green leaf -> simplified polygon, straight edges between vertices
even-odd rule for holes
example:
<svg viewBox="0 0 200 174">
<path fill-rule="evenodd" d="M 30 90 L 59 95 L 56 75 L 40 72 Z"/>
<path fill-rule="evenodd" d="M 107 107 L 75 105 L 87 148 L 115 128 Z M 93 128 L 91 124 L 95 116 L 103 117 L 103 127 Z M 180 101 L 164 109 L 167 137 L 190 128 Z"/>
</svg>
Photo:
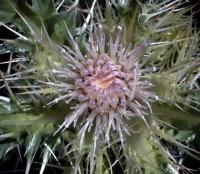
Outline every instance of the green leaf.
<svg viewBox="0 0 200 174">
<path fill-rule="evenodd" d="M 11 142 L 13 143 L 8 143 L 0 144 L 0 159 L 4 157 L 9 151 L 16 147 L 15 143 Z"/>
<path fill-rule="evenodd" d="M 10 103 L 0 100 L 0 121 L 1 119 L 1 115 L 4 115 L 5 113 L 5 115 L 13 113 L 17 111 L 17 106 L 14 105 Z"/>
<path fill-rule="evenodd" d="M 25 152 L 27 160 L 26 172 L 24 173 L 28 174 L 33 160 L 38 149 L 41 143 L 41 136 L 37 131 L 31 135 L 30 134 L 26 141 L 26 152 Z"/>
<path fill-rule="evenodd" d="M 6 44 L 10 47 L 7 48 L 11 47 L 9 48 L 13 50 L 11 51 L 22 52 L 28 51 L 33 53 L 35 47 L 34 42 L 30 41 L 32 40 L 14 39 L 16 40 L 7 40 L 5 44 Z M 4 50 L 2 45 L 2 51 Z"/>
<path fill-rule="evenodd" d="M 54 25 L 54 30 L 52 34 L 52 36 L 53 40 L 54 40 L 58 43 L 62 44 L 65 43 L 66 45 L 67 41 L 66 26 L 67 26 L 69 31 L 73 34 L 75 32 L 76 26 L 76 13 L 75 11 L 71 11 L 73 12 L 63 14 L 59 16 L 53 16 L 55 17 L 55 21 L 53 25 Z"/>
<path fill-rule="evenodd" d="M 179 132 L 176 136 L 175 138 L 180 141 L 183 142 L 189 143 L 190 141 L 194 140 L 195 136 L 194 132 L 190 130 L 182 130 L 184 131 L 179 131 Z"/>
<path fill-rule="evenodd" d="M 55 10 L 54 1 L 52 0 L 32 0 L 33 7 L 38 13 L 38 15 L 39 13 L 41 17 L 45 17 L 45 18 L 51 14 L 55 12 Z"/>
<path fill-rule="evenodd" d="M 9 6 L 9 7 L 14 13 L 14 14 L 13 18 L 8 18 L 10 19 L 6 21 L 9 22 L 11 22 L 17 26 L 19 30 L 27 34 L 31 34 L 30 29 L 35 32 L 38 33 L 39 33 L 39 29 L 35 26 L 39 26 L 41 23 L 41 21 L 39 17 L 35 11 L 29 6 L 25 0 L 7 0 L 6 2 Z M 8 9 L 4 10 L 7 11 L 7 10 Z"/>
<path fill-rule="evenodd" d="M 15 47 L 14 49 L 13 45 L 7 42 L 3 42 L 5 43 L 0 44 L 0 54 L 8 53 L 12 51 L 14 51 Z"/>
<path fill-rule="evenodd" d="M 5 23 L 9 21 L 11 21 L 11 19 L 15 16 L 15 12 L 14 11 L 11 7 L 8 0 L 1 0 L 0 11 L 0 21 Z"/>
<path fill-rule="evenodd" d="M 169 124 L 169 123 L 173 126 L 179 129 L 186 130 L 186 129 L 190 130 L 200 131 L 199 127 L 200 123 L 200 121 L 199 112 L 195 111 L 191 111 L 189 110 L 186 112 L 183 111 L 174 106 L 170 106 L 166 104 L 153 104 L 152 107 L 153 112 L 157 118 Z"/>
</svg>

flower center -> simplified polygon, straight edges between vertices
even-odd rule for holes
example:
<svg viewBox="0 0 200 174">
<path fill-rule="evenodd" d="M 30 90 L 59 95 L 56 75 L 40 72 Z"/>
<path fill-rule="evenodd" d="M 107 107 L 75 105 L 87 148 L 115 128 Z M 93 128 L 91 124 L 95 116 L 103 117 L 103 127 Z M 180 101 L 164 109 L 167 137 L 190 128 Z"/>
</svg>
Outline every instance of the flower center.
<svg viewBox="0 0 200 174">
<path fill-rule="evenodd" d="M 79 102 L 88 102 L 91 109 L 96 109 L 100 113 L 108 113 L 112 109 L 116 110 L 119 107 L 125 107 L 127 101 L 131 94 L 131 88 L 129 83 L 131 79 L 133 82 L 133 78 L 130 78 L 130 73 L 126 73 L 122 71 L 122 65 L 118 65 L 113 61 L 105 54 L 99 56 L 98 60 L 88 59 L 84 69 L 81 72 L 81 79 L 76 80 L 76 89 L 80 91 L 81 95 L 79 97 Z"/>
<path fill-rule="evenodd" d="M 106 82 L 104 81 L 106 80 L 98 79 L 93 83 L 96 87 L 104 89 L 108 88 L 109 84 L 110 83 Z"/>
<path fill-rule="evenodd" d="M 105 75 L 105 77 L 99 78 L 98 78 L 93 82 L 93 86 L 94 85 L 98 88 L 104 89 L 104 90 L 108 88 L 112 83 L 112 81 L 116 78 L 111 74 L 107 75 L 109 76 Z"/>
</svg>

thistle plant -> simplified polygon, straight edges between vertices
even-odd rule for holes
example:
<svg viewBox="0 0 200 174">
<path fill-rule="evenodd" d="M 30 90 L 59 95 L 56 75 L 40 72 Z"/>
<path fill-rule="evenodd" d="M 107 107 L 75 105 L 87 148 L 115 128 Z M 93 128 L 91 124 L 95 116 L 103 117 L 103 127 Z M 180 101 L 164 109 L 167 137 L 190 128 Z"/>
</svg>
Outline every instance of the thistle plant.
<svg viewBox="0 0 200 174">
<path fill-rule="evenodd" d="M 159 173 L 193 173 L 193 170 L 184 164 L 184 159 L 187 155 L 199 161 L 199 151 L 190 145 L 198 138 L 200 120 L 199 93 L 200 60 L 199 53 L 199 33 L 193 17 L 195 5 L 191 6 L 187 0 L 156 0 L 138 1 L 130 0 L 124 1 L 106 0 L 104 4 L 95 0 L 86 2 L 84 9 L 82 1 L 73 1 L 33 0 L 28 2 L 24 0 L 2 0 L 0 8 L 0 25 L 15 34 L 15 39 L 2 39 L 0 52 L 2 56 L 9 55 L 7 61 L 1 62 L 5 68 L 0 71 L 0 82 L 2 92 L 0 98 L 0 156 L 3 160 L 15 148 L 19 150 L 19 156 L 25 155 L 27 164 L 24 174 L 32 173 L 31 165 L 35 163 L 36 153 L 41 149 L 40 174 L 45 173 L 45 168 L 49 166 L 60 169 L 64 173 L 85 173 L 89 174 L 114 173 L 154 174 Z M 25 146 L 25 154 L 20 153 Z"/>
</svg>

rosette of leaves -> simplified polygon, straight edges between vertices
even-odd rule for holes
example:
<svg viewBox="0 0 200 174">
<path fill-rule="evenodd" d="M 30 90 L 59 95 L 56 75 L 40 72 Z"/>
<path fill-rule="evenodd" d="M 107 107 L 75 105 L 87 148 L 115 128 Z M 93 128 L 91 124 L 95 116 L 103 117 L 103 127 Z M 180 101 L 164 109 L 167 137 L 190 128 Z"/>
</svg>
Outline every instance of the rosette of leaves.
<svg viewBox="0 0 200 174">
<path fill-rule="evenodd" d="M 189 6 L 185 0 L 169 0 L 159 1 L 155 0 L 139 1 L 105 1 L 105 6 L 94 0 L 85 5 L 86 9 L 81 9 L 83 2 L 33 0 L 29 2 L 22 0 L 2 0 L 0 8 L 0 24 L 15 34 L 17 39 L 4 39 L 1 45 L 1 55 L 8 55 L 8 60 L 2 63 L 6 67 L 6 71 L 2 70 L 0 79 L 2 94 L 0 98 L 0 134 L 1 145 L 0 155 L 3 159 L 7 153 L 15 148 L 20 149 L 22 145 L 26 147 L 25 155 L 27 160 L 27 165 L 25 173 L 29 173 L 31 165 L 38 149 L 42 148 L 42 162 L 40 172 L 42 174 L 50 159 L 56 161 L 56 167 L 62 169 L 64 173 L 120 173 L 178 173 L 182 171 L 187 172 L 192 171 L 182 164 L 184 156 L 188 155 L 199 160 L 199 152 L 189 146 L 198 134 L 200 121 L 199 116 L 199 70 L 200 66 L 199 49 L 199 33 L 195 27 L 193 20 L 193 6 Z M 105 54 L 110 54 L 117 44 L 117 39 L 121 38 L 120 43 L 124 49 L 132 48 L 131 57 L 142 70 L 142 75 L 139 82 L 148 82 L 147 91 L 158 98 L 152 101 L 147 97 L 147 106 L 141 105 L 141 101 L 136 101 L 136 108 L 142 108 L 146 111 L 141 115 L 133 109 L 129 119 L 122 118 L 130 133 L 116 131 L 119 127 L 109 132 L 109 141 L 103 136 L 96 141 L 94 137 L 93 129 L 89 131 L 80 131 L 89 116 L 92 107 L 82 115 L 75 109 L 81 102 L 76 98 L 65 98 L 65 94 L 72 96 L 77 89 L 69 89 L 75 82 L 74 78 L 64 79 L 69 75 L 79 72 L 77 66 L 81 64 L 85 66 L 85 62 L 80 60 L 81 56 L 89 58 L 87 44 L 92 45 L 92 39 L 94 39 L 93 53 L 98 53 L 101 49 L 102 37 L 105 37 Z M 69 120 L 74 113 L 81 116 L 84 120 Z M 103 88 L 107 87 L 108 83 L 100 84 L 99 80 L 92 84 Z M 125 51 L 116 49 L 118 53 L 125 54 Z M 132 111 L 128 105 L 126 112 Z M 84 133 L 84 141 L 79 137 Z M 102 117 L 102 111 L 96 115 Z M 95 121 L 90 126 L 98 125 Z M 110 113 L 116 111 L 107 109 Z M 102 133 L 105 128 L 101 125 Z M 117 78 L 124 78 L 122 74 Z M 136 99 L 143 100 L 142 96 Z M 60 165 L 61 159 L 64 164 Z M 121 28 L 121 33 L 117 31 Z M 95 94 L 98 99 L 99 94 Z"/>
</svg>

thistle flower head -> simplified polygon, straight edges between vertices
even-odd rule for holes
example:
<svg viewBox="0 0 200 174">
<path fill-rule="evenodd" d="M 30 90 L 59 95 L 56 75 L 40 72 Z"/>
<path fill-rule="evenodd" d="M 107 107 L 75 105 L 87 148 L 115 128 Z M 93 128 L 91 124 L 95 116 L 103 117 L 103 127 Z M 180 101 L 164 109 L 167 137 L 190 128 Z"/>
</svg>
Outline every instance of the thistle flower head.
<svg viewBox="0 0 200 174">
<path fill-rule="evenodd" d="M 127 101 L 133 99 L 132 90 L 134 90 L 134 76 L 137 77 L 137 71 L 131 74 L 128 70 L 124 70 L 126 68 L 116 61 L 116 59 L 112 59 L 108 54 L 101 54 L 97 56 L 97 61 L 91 58 L 87 60 L 87 63 L 84 68 L 81 72 L 81 79 L 76 80 L 76 90 L 80 90 L 81 94 L 79 97 L 79 102 L 87 102 L 90 109 L 95 110 L 97 113 L 102 115 L 107 114 L 112 110 L 121 110 L 122 108 L 126 108 Z M 136 69 L 136 67 L 133 68 Z"/>
<path fill-rule="evenodd" d="M 71 54 L 65 52 L 66 59 L 71 61 L 74 67 L 69 69 L 65 73 L 70 80 L 74 81 L 74 84 L 66 98 L 78 100 L 78 104 L 70 115 L 66 117 L 65 121 L 60 127 L 60 129 L 69 127 L 73 122 L 75 127 L 78 120 L 82 119 L 82 127 L 79 132 L 82 141 L 86 132 L 94 128 L 94 138 L 97 139 L 102 135 L 105 142 L 109 142 L 110 138 L 110 130 L 115 130 L 118 134 L 122 143 L 123 141 L 123 133 L 129 133 L 126 123 L 126 119 L 130 119 L 132 117 L 139 117 L 145 121 L 145 108 L 150 106 L 149 102 L 156 96 L 147 90 L 152 86 L 149 81 L 142 80 L 144 70 L 138 62 L 138 56 L 142 54 L 147 45 L 146 43 L 140 45 L 133 49 L 131 47 L 125 48 L 122 43 L 122 38 L 123 32 L 122 27 L 118 27 L 119 32 L 114 40 L 111 36 L 106 43 L 106 35 L 101 25 L 99 26 L 89 33 L 89 42 L 85 44 L 86 52 L 84 56 L 73 38 L 69 32 L 73 49 L 75 50 L 68 50 Z M 54 71 L 59 77 L 64 71 Z"/>
</svg>

